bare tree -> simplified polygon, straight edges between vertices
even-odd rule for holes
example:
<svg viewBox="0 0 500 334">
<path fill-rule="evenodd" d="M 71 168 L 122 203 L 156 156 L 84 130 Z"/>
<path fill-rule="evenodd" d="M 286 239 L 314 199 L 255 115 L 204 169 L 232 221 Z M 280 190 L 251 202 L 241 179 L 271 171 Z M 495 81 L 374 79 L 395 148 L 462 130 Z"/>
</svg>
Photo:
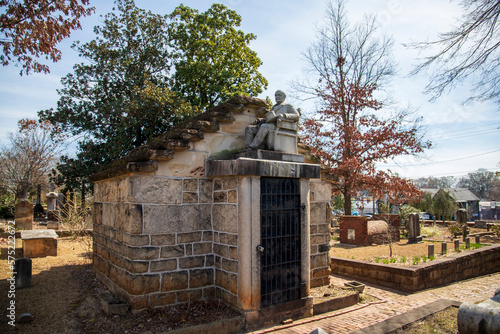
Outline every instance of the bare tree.
<svg viewBox="0 0 500 334">
<path fill-rule="evenodd" d="M 461 1 L 464 12 L 459 26 L 453 30 L 439 35 L 436 41 L 408 44 L 411 47 L 423 49 L 439 47 L 440 51 L 434 55 L 424 58 L 424 62 L 417 66 L 411 73 L 414 75 L 426 69 L 433 69 L 432 74 L 424 92 L 433 96 L 430 100 L 434 100 L 459 83 L 470 77 L 476 80 L 472 91 L 473 95 L 468 98 L 466 102 L 476 100 L 480 101 L 493 100 L 500 104 L 500 75 L 499 71 L 500 45 L 498 28 L 500 11 L 500 1 L 482 0 L 465 0 Z"/>
<path fill-rule="evenodd" d="M 451 176 L 446 176 L 438 178 L 434 177 L 430 176 L 432 177 L 422 177 L 414 180 L 414 183 L 421 189 L 425 188 L 436 189 L 447 188 L 451 188 L 455 185 L 457 181 L 455 177 Z"/>
<path fill-rule="evenodd" d="M 431 144 L 422 140 L 419 119 L 413 119 L 409 110 L 398 110 L 391 112 L 380 109 L 391 105 L 388 96 L 381 91 L 395 71 L 394 62 L 391 57 L 392 39 L 385 36 L 379 37 L 375 16 L 366 16 L 361 24 L 351 26 L 346 14 L 344 0 L 327 3 L 324 26 L 318 29 L 318 38 L 304 55 L 307 66 L 305 80 L 293 84 L 295 91 L 304 98 L 318 98 L 321 104 L 316 113 L 310 115 L 302 124 L 301 140 L 312 147 L 312 152 L 320 157 L 323 165 L 339 176 L 339 182 L 333 189 L 344 196 L 344 209 L 346 216 L 351 214 L 351 197 L 366 189 L 379 198 L 388 194 L 392 200 L 408 199 L 412 197 L 418 197 L 421 193 L 413 184 L 389 172 L 376 171 L 375 164 L 400 155 L 415 155 L 420 153 Z"/>
<path fill-rule="evenodd" d="M 303 55 L 307 66 L 305 70 L 308 75 L 304 81 L 293 82 L 293 88 L 305 98 L 317 98 L 317 89 L 324 81 L 331 81 L 357 83 L 361 87 L 370 87 L 375 85 L 378 89 L 382 88 L 395 73 L 395 63 L 392 58 L 392 48 L 394 43 L 392 39 L 386 36 L 378 38 L 376 17 L 372 15 L 365 17 L 362 24 L 351 26 L 346 16 L 345 0 L 337 0 L 333 3 L 328 1 L 325 13 L 325 25 L 317 29 L 317 39 Z M 339 64 L 343 66 L 339 72 Z"/>
<path fill-rule="evenodd" d="M 20 132 L 14 134 L 10 134 L 10 145 L 6 146 L 0 148 L 0 187 L 6 189 L 14 194 L 16 201 L 20 198 L 24 188 L 28 184 L 34 185 L 41 182 L 45 182 L 49 171 L 54 167 L 62 147 L 62 138 L 57 135 L 50 135 L 53 128 L 48 122 L 39 122 L 27 119 L 19 121 Z"/>
<path fill-rule="evenodd" d="M 478 197 L 482 199 L 487 197 L 490 191 L 493 187 L 496 181 L 500 180 L 499 179 L 494 172 L 491 172 L 483 168 L 481 168 L 473 172 L 469 173 L 465 176 L 461 177 L 457 185 L 460 188 L 467 188 L 472 192 Z"/>
</svg>

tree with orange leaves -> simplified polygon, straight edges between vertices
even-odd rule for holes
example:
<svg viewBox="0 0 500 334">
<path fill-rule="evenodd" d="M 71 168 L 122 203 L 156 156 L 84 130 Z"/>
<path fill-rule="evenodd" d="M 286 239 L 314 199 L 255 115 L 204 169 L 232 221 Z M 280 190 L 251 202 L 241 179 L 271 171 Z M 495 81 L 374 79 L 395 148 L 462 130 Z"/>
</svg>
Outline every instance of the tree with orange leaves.
<svg viewBox="0 0 500 334">
<path fill-rule="evenodd" d="M 313 148 L 313 153 L 321 158 L 323 165 L 330 168 L 331 172 L 339 177 L 339 182 L 333 189 L 344 196 L 344 211 L 347 216 L 351 214 L 351 198 L 366 189 L 377 198 L 388 196 L 395 204 L 421 195 L 420 191 L 409 181 L 401 178 L 396 174 L 376 170 L 376 163 L 383 162 L 400 155 L 415 155 L 430 147 L 430 143 L 423 140 L 420 133 L 421 127 L 420 119 L 412 119 L 409 111 L 400 111 L 390 113 L 382 108 L 386 105 L 384 98 L 375 99 L 374 94 L 381 83 L 394 73 L 393 61 L 390 59 L 391 39 L 378 40 L 375 34 L 377 26 L 374 18 L 366 17 L 363 25 L 351 28 L 346 19 L 343 0 L 337 0 L 337 6 L 329 4 L 327 12 L 327 26 L 319 32 L 319 39 L 305 55 L 313 73 L 319 77 L 317 84 L 295 83 L 297 91 L 318 97 L 322 105 L 316 114 L 303 121 L 301 140 Z"/>
<path fill-rule="evenodd" d="M 94 7 L 87 7 L 90 0 L 26 0 L 22 1 L 8 0 L 0 0 L 0 8 L 2 12 L 0 16 L 0 41 L 2 52 L 0 56 L 0 62 L 4 66 L 16 61 L 22 65 L 21 75 L 30 73 L 30 71 L 48 73 L 49 69 L 48 65 L 40 63 L 36 58 L 43 56 L 48 60 L 55 62 L 61 59 L 61 51 L 55 46 L 65 38 L 69 37 L 72 30 L 81 28 L 79 18 L 92 14 Z"/>
</svg>

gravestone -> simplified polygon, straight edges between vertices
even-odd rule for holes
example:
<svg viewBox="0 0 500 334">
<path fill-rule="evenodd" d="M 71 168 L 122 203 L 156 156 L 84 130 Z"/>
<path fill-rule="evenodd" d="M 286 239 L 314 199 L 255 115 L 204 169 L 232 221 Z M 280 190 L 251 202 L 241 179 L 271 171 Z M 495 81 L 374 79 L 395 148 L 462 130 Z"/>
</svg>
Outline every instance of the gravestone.
<svg viewBox="0 0 500 334">
<path fill-rule="evenodd" d="M 455 238 L 454 243 L 455 252 L 458 252 L 460 248 L 460 242 L 457 238 L 456 240 Z"/>
<path fill-rule="evenodd" d="M 447 254 L 447 244 L 446 242 L 442 242 L 441 245 L 441 254 Z"/>
<path fill-rule="evenodd" d="M 54 192 L 55 188 L 54 184 L 52 182 L 50 185 L 50 192 L 46 194 L 47 202 L 47 228 L 52 229 L 57 229 L 59 228 L 58 215 L 59 213 L 57 209 L 56 211 L 56 203 L 58 198 L 58 194 Z"/>
<path fill-rule="evenodd" d="M 411 213 L 409 216 L 409 231 L 410 237 L 409 235 L 408 243 L 417 243 L 422 242 L 422 237 L 420 234 L 420 224 L 419 217 L 418 213 Z"/>
<path fill-rule="evenodd" d="M 466 238 L 465 239 L 465 245 L 466 249 L 469 249 L 470 247 L 470 238 L 468 237 Z"/>
<path fill-rule="evenodd" d="M 15 260 L 14 264 L 15 280 L 15 287 L 20 289 L 31 286 L 32 278 L 32 259 L 24 257 L 26 258 L 20 258 Z"/>
<path fill-rule="evenodd" d="M 480 244 L 480 235 L 476 235 L 475 238 L 475 242 L 476 244 Z"/>
<path fill-rule="evenodd" d="M 23 198 L 15 205 L 15 227 L 18 229 L 31 230 L 33 227 L 33 207 L 31 203 L 27 199 Z"/>
<path fill-rule="evenodd" d="M 434 244 L 429 244 L 428 247 L 428 256 L 430 259 L 431 255 L 433 257 L 435 253 L 434 252 Z"/>
<path fill-rule="evenodd" d="M 41 186 L 39 183 L 37 186 L 37 198 L 36 203 L 33 210 L 35 220 L 36 219 L 40 219 L 44 217 L 44 211 L 43 207 L 41 203 Z"/>
</svg>

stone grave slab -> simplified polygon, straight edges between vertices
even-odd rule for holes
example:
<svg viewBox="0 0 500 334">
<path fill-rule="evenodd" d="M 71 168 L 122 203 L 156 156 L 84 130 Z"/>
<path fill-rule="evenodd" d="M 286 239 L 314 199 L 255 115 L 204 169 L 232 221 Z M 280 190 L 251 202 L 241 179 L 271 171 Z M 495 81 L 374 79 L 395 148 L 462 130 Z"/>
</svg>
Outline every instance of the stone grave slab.
<svg viewBox="0 0 500 334">
<path fill-rule="evenodd" d="M 57 235 L 54 230 L 39 230 L 21 231 L 21 237 L 23 245 L 23 252 L 24 256 L 29 258 L 51 256 L 57 256 Z"/>
</svg>

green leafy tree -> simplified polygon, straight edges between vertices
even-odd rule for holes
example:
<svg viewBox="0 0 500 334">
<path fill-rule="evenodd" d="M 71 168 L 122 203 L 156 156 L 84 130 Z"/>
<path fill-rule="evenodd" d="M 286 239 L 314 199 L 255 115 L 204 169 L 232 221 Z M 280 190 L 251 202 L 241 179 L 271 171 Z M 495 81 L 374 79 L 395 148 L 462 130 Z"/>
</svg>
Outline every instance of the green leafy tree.
<svg viewBox="0 0 500 334">
<path fill-rule="evenodd" d="M 413 206 L 419 210 L 419 211 L 431 213 L 429 214 L 434 215 L 433 198 L 431 193 L 427 192 L 423 194 L 422 198 L 414 203 L 413 202 Z"/>
<path fill-rule="evenodd" d="M 136 7 L 132 0 L 116 0 L 117 10 L 106 15 L 102 25 L 94 28 L 96 39 L 83 44 L 75 43 L 74 47 L 87 62 L 74 65 L 74 71 L 62 79 L 63 88 L 59 92 L 60 98 L 56 109 L 41 111 L 38 116 L 58 125 L 63 132 L 79 139 L 79 151 L 76 158 L 63 157 L 59 170 L 58 183 L 66 183 L 72 187 L 88 189 L 88 176 L 98 171 L 99 167 L 107 164 L 163 133 L 182 120 L 197 113 L 199 109 L 184 99 L 182 89 L 176 92 L 175 80 L 182 78 L 178 69 L 183 69 L 186 84 L 180 87 L 189 87 L 189 75 L 193 76 L 192 80 L 205 80 L 194 70 L 204 64 L 198 61 L 192 63 L 192 71 L 187 65 L 178 68 L 175 64 L 190 56 L 183 49 L 179 49 L 175 38 L 181 29 L 182 18 L 177 18 L 173 23 L 170 15 L 159 15 Z M 233 58 L 236 51 L 226 45 L 235 45 L 242 54 L 249 52 L 239 40 L 226 38 L 225 44 L 213 46 L 212 52 L 220 57 L 216 61 L 223 64 L 226 59 Z M 239 21 L 239 16 L 229 10 L 235 21 L 224 21 L 224 8 L 214 6 L 212 11 L 220 12 L 221 17 L 213 18 L 203 30 L 229 26 Z M 224 97 L 242 92 L 239 86 L 228 86 L 229 90 L 218 92 L 216 86 L 205 87 L 210 96 Z M 200 43 L 208 43 L 212 35 L 199 35 L 188 42 L 193 43 L 199 38 Z M 244 84 L 249 79 L 244 75 L 231 73 L 236 81 Z M 213 78 L 230 75 L 214 68 L 210 74 Z M 189 11 L 188 7 L 180 6 L 175 12 Z M 245 68 L 242 72 L 252 72 L 254 68 Z M 229 62 L 224 66 L 231 67 Z M 176 74 L 172 74 L 174 66 Z M 187 93 L 186 98 L 192 97 Z"/>
<path fill-rule="evenodd" d="M 401 222 L 406 228 L 409 222 L 409 215 L 412 213 L 419 213 L 419 209 L 407 204 L 401 206 L 399 213 Z"/>
<path fill-rule="evenodd" d="M 458 208 L 458 206 L 456 202 L 449 192 L 441 189 L 433 196 L 433 203 L 434 213 L 442 219 L 444 224 L 446 219 L 451 219 L 456 212 Z"/>
<path fill-rule="evenodd" d="M 248 47 L 249 43 L 257 37 L 252 33 L 247 34 L 235 28 L 240 26 L 241 17 L 235 12 L 220 4 L 213 4 L 206 12 L 200 13 L 196 10 L 183 5 L 176 8 L 172 14 L 171 35 L 175 59 L 175 69 L 173 89 L 181 94 L 189 103 L 202 107 L 209 107 L 224 101 L 237 94 L 256 96 L 267 87 L 267 81 L 257 70 L 262 63 L 255 52 Z"/>
</svg>

